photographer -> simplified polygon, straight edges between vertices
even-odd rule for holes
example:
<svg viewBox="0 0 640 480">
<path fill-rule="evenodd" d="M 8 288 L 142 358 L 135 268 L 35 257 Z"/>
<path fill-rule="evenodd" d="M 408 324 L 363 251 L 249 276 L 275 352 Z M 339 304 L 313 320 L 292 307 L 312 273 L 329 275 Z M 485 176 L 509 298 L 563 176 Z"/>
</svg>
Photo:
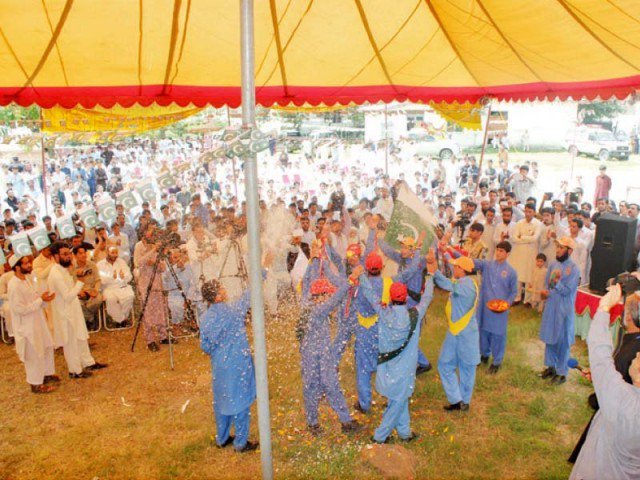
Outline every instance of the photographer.
<svg viewBox="0 0 640 480">
<path fill-rule="evenodd" d="M 207 280 L 216 278 L 219 272 L 216 268 L 216 258 L 218 251 L 218 245 L 205 229 L 199 221 L 195 220 L 192 225 L 192 231 L 193 235 L 190 240 L 186 243 L 186 250 L 191 264 L 193 268 L 194 282 L 201 278 Z"/>
<path fill-rule="evenodd" d="M 590 329 L 588 339 L 589 357 L 592 379 L 600 407 L 589 428 L 586 440 L 570 476 L 572 480 L 587 479 L 628 479 L 637 478 L 640 471 L 640 386 L 640 353 L 637 353 L 627 371 L 632 383 L 628 384 L 617 370 L 613 357 L 613 347 L 609 329 L 609 310 L 619 302 L 622 293 L 620 285 L 613 285 L 602 299 Z"/>
</svg>

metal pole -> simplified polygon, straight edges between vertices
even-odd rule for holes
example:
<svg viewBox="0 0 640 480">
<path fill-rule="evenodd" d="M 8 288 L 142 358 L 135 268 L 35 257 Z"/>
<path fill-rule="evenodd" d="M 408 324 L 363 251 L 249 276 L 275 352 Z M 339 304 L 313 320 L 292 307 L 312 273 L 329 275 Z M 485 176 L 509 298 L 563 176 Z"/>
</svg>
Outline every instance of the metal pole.
<svg viewBox="0 0 640 480">
<path fill-rule="evenodd" d="M 385 129 L 385 175 L 388 175 L 388 121 L 387 108 L 387 104 L 385 103 L 384 107 Z"/>
<path fill-rule="evenodd" d="M 271 435 L 267 361 L 264 316 L 264 303 L 262 285 L 259 205 L 258 192 L 257 159 L 255 154 L 248 154 L 245 158 L 245 184 L 247 207 L 248 251 L 251 306 L 254 341 L 258 420 L 263 479 L 272 480 L 273 475 Z M 242 125 L 244 130 L 255 126 L 255 85 L 254 70 L 255 66 L 254 37 L 254 0 L 240 0 L 241 32 L 242 113 Z"/>
<path fill-rule="evenodd" d="M 479 181 L 482 175 L 482 169 L 485 151 L 487 142 L 489 127 L 491 116 L 491 103 L 489 103 L 487 118 L 484 135 L 483 136 L 483 143 L 480 157 L 478 177 L 478 181 L 475 188 L 474 197 L 476 196 L 478 191 L 479 185 Z"/>
<path fill-rule="evenodd" d="M 42 179 L 42 184 L 43 192 L 45 207 L 45 215 L 49 216 L 48 215 L 48 192 L 46 178 L 46 161 L 45 146 L 43 129 L 44 125 L 43 120 L 42 109 L 40 109 L 40 122 L 41 144 L 41 157 Z"/>
</svg>

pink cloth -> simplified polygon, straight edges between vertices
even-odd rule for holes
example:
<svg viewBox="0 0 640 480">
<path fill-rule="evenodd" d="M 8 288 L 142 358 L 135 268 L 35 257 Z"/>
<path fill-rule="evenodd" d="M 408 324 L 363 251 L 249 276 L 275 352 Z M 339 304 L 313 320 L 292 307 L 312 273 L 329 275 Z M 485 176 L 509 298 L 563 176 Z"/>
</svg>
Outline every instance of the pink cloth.
<svg viewBox="0 0 640 480">
<path fill-rule="evenodd" d="M 594 206 L 599 198 L 604 198 L 608 199 L 610 190 L 611 190 L 612 184 L 611 178 L 607 175 L 602 176 L 601 174 L 596 177 L 596 185 L 594 199 Z"/>
<path fill-rule="evenodd" d="M 148 344 L 154 342 L 158 342 L 167 338 L 167 333 L 166 329 L 167 323 L 165 301 L 162 291 L 163 287 L 162 282 L 162 273 L 158 270 L 156 274 L 143 317 L 143 327 L 145 338 Z M 144 264 L 139 267 L 139 275 L 137 284 L 138 288 L 139 297 L 143 303 L 147 290 L 153 271 L 153 265 Z M 155 254 L 150 257 L 155 261 Z"/>
</svg>

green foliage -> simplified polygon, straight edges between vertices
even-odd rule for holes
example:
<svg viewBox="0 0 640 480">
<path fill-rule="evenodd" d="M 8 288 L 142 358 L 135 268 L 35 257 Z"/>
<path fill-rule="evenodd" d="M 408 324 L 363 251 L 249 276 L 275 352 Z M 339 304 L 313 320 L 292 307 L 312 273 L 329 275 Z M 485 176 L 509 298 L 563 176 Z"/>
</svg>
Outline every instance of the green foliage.
<svg viewBox="0 0 640 480">
<path fill-rule="evenodd" d="M 5 107 L 0 107 L 0 122 L 22 121 L 37 120 L 40 118 L 40 110 L 38 106 L 22 107 L 13 104 Z"/>
<path fill-rule="evenodd" d="M 579 117 L 584 111 L 584 118 L 582 123 L 596 123 L 613 119 L 619 114 L 625 111 L 624 105 L 620 102 L 616 100 L 611 100 L 607 101 L 598 101 L 586 103 L 578 105 L 578 111 Z"/>
</svg>

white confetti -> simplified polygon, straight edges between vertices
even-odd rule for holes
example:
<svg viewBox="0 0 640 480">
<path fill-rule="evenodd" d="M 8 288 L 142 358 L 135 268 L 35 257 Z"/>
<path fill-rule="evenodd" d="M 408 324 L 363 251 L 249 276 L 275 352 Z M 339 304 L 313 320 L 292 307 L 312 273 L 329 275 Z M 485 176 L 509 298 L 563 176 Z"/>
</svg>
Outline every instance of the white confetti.
<svg viewBox="0 0 640 480">
<path fill-rule="evenodd" d="M 124 398 L 125 397 L 121 397 L 121 401 L 122 405 L 127 407 L 131 407 L 131 405 L 127 403 L 126 402 Z"/>
<path fill-rule="evenodd" d="M 186 409 L 190 402 L 190 399 L 189 399 L 182 405 L 181 409 L 181 413 L 185 414 Z"/>
</svg>

